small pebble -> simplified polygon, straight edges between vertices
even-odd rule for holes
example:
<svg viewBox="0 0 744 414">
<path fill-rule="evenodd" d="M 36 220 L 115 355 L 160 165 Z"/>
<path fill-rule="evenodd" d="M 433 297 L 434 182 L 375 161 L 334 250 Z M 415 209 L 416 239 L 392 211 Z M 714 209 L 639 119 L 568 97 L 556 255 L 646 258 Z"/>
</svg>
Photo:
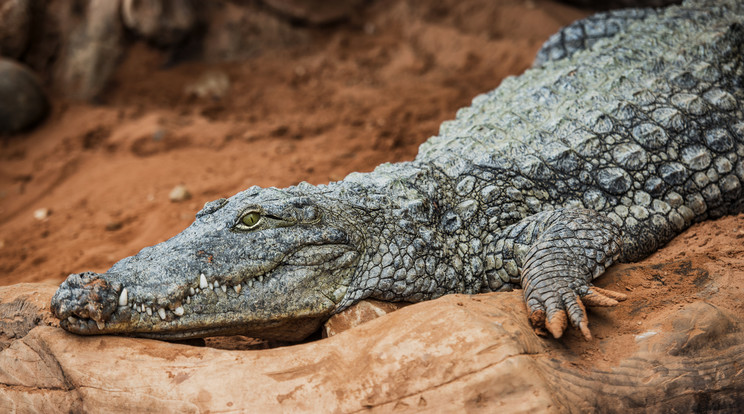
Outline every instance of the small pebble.
<svg viewBox="0 0 744 414">
<path fill-rule="evenodd" d="M 166 131 L 163 129 L 157 129 L 153 134 L 153 140 L 157 142 L 160 141 L 162 141 L 165 136 L 166 136 Z"/>
<path fill-rule="evenodd" d="M 186 186 L 182 185 L 178 185 L 173 188 L 169 194 L 169 197 L 172 202 L 179 202 L 190 199 L 191 195 Z"/>
<path fill-rule="evenodd" d="M 40 208 L 36 210 L 35 210 L 33 214 L 34 218 L 37 220 L 42 221 L 48 218 L 52 211 L 47 208 Z"/>
<path fill-rule="evenodd" d="M 230 79 L 226 73 L 219 71 L 210 71 L 205 73 L 193 83 L 187 85 L 184 89 L 186 95 L 193 96 L 202 99 L 207 98 L 211 98 L 215 100 L 220 100 L 227 94 L 230 89 Z"/>
</svg>

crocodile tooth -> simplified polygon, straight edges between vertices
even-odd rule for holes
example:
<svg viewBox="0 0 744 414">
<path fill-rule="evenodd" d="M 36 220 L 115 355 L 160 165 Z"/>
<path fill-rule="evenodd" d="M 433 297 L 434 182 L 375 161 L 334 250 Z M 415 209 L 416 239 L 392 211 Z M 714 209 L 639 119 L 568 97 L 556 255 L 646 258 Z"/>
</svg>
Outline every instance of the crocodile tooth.
<svg viewBox="0 0 744 414">
<path fill-rule="evenodd" d="M 199 284 L 199 288 L 204 289 L 208 287 L 208 283 L 206 278 L 204 274 L 200 274 Z"/>
<path fill-rule="evenodd" d="M 164 320 L 166 319 L 166 313 L 164 308 L 159 308 L 157 312 L 161 319 Z"/>
<path fill-rule="evenodd" d="M 145 310 L 148 315 L 148 316 L 152 316 L 152 310 L 151 308 L 146 306 L 145 309 Z"/>
<path fill-rule="evenodd" d="M 123 288 L 119 297 L 118 302 L 119 306 L 127 306 L 128 302 L 128 292 L 126 288 Z"/>
<path fill-rule="evenodd" d="M 195 291 L 195 293 L 199 293 L 201 290 L 198 288 L 196 288 Z"/>
<path fill-rule="evenodd" d="M 263 276 L 258 276 L 258 280 L 259 282 L 263 282 L 264 278 Z"/>
<path fill-rule="evenodd" d="M 241 288 L 242 290 L 242 286 L 241 284 L 237 284 L 233 286 L 233 288 L 236 293 L 236 294 L 240 294 Z"/>
<path fill-rule="evenodd" d="M 227 289 L 227 286 L 226 285 L 222 285 L 221 288 L 224 293 L 226 293 Z"/>
<path fill-rule="evenodd" d="M 100 321 L 95 321 L 96 325 L 97 326 L 99 330 L 103 330 L 105 327 L 105 323 Z"/>
<path fill-rule="evenodd" d="M 77 323 L 78 321 L 78 319 L 73 316 L 69 316 L 67 319 L 69 323 Z"/>
<path fill-rule="evenodd" d="M 253 281 L 252 279 L 247 282 L 248 287 L 252 288 L 253 286 Z"/>
<path fill-rule="evenodd" d="M 189 296 L 187 296 L 186 300 L 187 304 L 190 304 L 191 302 L 191 297 Z"/>
<path fill-rule="evenodd" d="M 173 311 L 175 315 L 180 316 L 182 316 L 184 313 L 184 308 L 181 306 L 179 306 Z M 163 317 L 162 314 L 161 317 Z M 163 313 L 164 315 L 164 312 Z"/>
<path fill-rule="evenodd" d="M 213 284 L 214 288 L 219 288 L 220 286 L 219 282 L 216 279 Z"/>
<path fill-rule="evenodd" d="M 191 296 L 195 295 L 196 292 L 195 291 L 193 287 L 190 287 L 189 290 L 189 295 Z"/>
<path fill-rule="evenodd" d="M 214 285 L 211 283 L 208 284 L 209 289 L 214 290 Z"/>
</svg>

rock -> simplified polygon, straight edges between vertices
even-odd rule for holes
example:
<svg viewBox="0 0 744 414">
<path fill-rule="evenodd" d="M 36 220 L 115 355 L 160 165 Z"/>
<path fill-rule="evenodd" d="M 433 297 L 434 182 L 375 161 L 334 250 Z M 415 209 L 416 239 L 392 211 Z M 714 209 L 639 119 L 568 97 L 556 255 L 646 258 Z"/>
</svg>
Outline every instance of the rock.
<svg viewBox="0 0 744 414">
<path fill-rule="evenodd" d="M 122 19 L 126 27 L 149 41 L 161 46 L 168 46 L 178 43 L 195 28 L 197 22 L 196 13 L 190 0 L 123 0 L 121 8 Z"/>
<path fill-rule="evenodd" d="M 346 18 L 355 10 L 363 4 L 365 0 L 263 0 L 263 2 L 281 13 L 289 16 L 294 19 L 308 22 L 314 24 L 326 24 Z"/>
<path fill-rule="evenodd" d="M 204 15 L 209 17 L 204 19 L 204 34 L 199 47 L 201 58 L 207 62 L 230 61 L 242 60 L 253 57 L 267 51 L 273 51 L 288 47 L 299 47 L 304 44 L 309 44 L 311 39 L 309 31 L 291 24 L 285 19 L 265 7 L 251 2 L 202 2 Z"/>
<path fill-rule="evenodd" d="M 57 286 L 38 284 L 18 284 L 0 288 L 2 295 L 0 302 L 0 345 L 0 351 L 5 349 L 17 338 L 24 338 L 35 326 L 58 326 L 58 320 L 48 311 L 49 305 L 48 299 L 55 291 Z M 14 412 L 12 411 L 3 410 L 3 412 Z"/>
<path fill-rule="evenodd" d="M 635 299 L 621 305 L 633 316 L 624 318 L 607 309 L 591 313 L 596 340 L 587 342 L 574 332 L 559 340 L 537 337 L 529 324 L 520 291 L 474 295 L 452 295 L 406 307 L 326 339 L 282 348 L 237 351 L 115 336 L 75 336 L 56 327 L 47 305 L 56 287 L 34 283 L 0 288 L 0 412 L 32 412 L 55 406 L 59 412 L 83 412 L 93 407 L 102 412 L 202 412 L 228 409 L 248 412 L 299 411 L 349 412 L 406 410 L 532 412 L 626 412 L 635 410 L 667 412 L 735 411 L 744 404 L 744 380 L 740 368 L 744 361 L 744 318 L 734 302 L 721 301 L 717 296 L 699 299 L 718 280 L 691 266 L 674 264 L 666 266 L 623 267 L 609 277 L 612 284 L 624 277 L 659 272 L 667 283 L 673 282 L 671 273 L 697 280 L 696 294 L 645 296 L 641 286 L 634 290 Z M 743 291 L 734 288 L 722 295 L 735 294 L 740 301 Z"/>
<path fill-rule="evenodd" d="M 606 9 L 613 9 L 637 7 L 652 7 L 657 8 L 667 6 L 669 5 L 682 3 L 682 0 L 604 0 L 600 1 L 596 0 L 563 0 L 563 2 L 580 7 L 603 10 Z"/>
<path fill-rule="evenodd" d="M 43 221 L 47 219 L 51 213 L 51 211 L 47 208 L 40 208 L 36 210 L 33 213 L 34 218 L 39 221 Z"/>
<path fill-rule="evenodd" d="M 34 126 L 44 118 L 48 112 L 49 106 L 47 98 L 36 77 L 30 70 L 18 63 L 5 59 L 0 58 L 0 133 L 15 133 Z"/>
<path fill-rule="evenodd" d="M 230 81 L 228 75 L 221 71 L 209 71 L 200 76 L 196 81 L 185 86 L 184 91 L 186 95 L 193 96 L 201 99 L 208 98 L 215 100 L 220 100 L 228 93 L 230 86 Z"/>
<path fill-rule="evenodd" d="M 64 20 L 64 25 L 70 25 L 71 28 L 63 30 L 62 34 L 65 38 L 61 61 L 57 63 L 58 81 L 68 96 L 79 100 L 91 100 L 97 98 L 103 90 L 118 64 L 119 59 L 123 52 L 123 30 L 120 17 L 120 0 L 84 0 L 79 2 L 80 10 L 66 10 L 70 15 L 60 19 Z"/>
<path fill-rule="evenodd" d="M 408 303 L 397 303 L 385 302 L 374 300 L 366 300 L 356 304 L 345 310 L 332 316 L 324 325 L 323 330 L 324 337 L 329 337 L 337 334 L 375 319 L 408 305 Z"/>
<path fill-rule="evenodd" d="M 31 17 L 31 0 L 0 0 L 0 56 L 14 58 L 18 58 L 26 49 L 28 42 Z"/>
<path fill-rule="evenodd" d="M 191 194 L 190 193 L 185 185 L 176 185 L 169 194 L 169 199 L 173 202 L 179 202 L 187 200 L 191 198 Z"/>
</svg>

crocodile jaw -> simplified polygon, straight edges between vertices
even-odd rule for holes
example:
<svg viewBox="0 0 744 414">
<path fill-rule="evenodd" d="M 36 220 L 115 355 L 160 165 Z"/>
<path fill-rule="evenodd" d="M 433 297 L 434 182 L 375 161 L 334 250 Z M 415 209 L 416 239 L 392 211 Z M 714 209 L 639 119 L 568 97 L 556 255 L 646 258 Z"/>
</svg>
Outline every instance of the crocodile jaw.
<svg viewBox="0 0 744 414">
<path fill-rule="evenodd" d="M 64 329 L 77 334 L 121 334 L 162 339 L 182 339 L 222 335 L 240 334 L 255 337 L 293 341 L 301 340 L 316 330 L 322 322 L 330 316 L 346 292 L 351 272 L 342 270 L 329 274 L 321 274 L 302 266 L 282 265 L 262 275 L 236 284 L 220 283 L 216 277 L 207 283 L 207 277 L 200 274 L 193 277 L 194 281 L 184 291 L 183 297 L 172 300 L 168 305 L 153 305 L 129 296 L 137 287 L 126 285 L 125 278 L 116 273 L 95 274 L 91 273 L 73 274 L 62 284 L 52 300 L 52 309 Z M 339 248 L 335 262 L 348 270 L 358 257 L 352 249 Z"/>
<path fill-rule="evenodd" d="M 184 298 L 167 307 L 156 307 L 128 299 L 130 289 L 115 280 L 120 279 L 116 274 L 100 274 L 87 273 L 71 275 L 54 296 L 52 308 L 62 327 L 70 332 L 87 335 L 104 334 L 120 334 L 161 339 L 183 339 L 221 335 L 239 334 L 267 339 L 278 339 L 292 341 L 301 340 L 316 330 L 322 322 L 330 316 L 346 292 L 348 272 L 341 272 L 331 275 L 318 275 L 301 268 L 280 267 L 261 277 L 231 286 L 207 282 L 206 287 L 188 288 Z M 338 257 L 339 262 L 351 263 L 357 255 L 350 250 Z M 202 279 L 200 274 L 196 280 Z"/>
</svg>

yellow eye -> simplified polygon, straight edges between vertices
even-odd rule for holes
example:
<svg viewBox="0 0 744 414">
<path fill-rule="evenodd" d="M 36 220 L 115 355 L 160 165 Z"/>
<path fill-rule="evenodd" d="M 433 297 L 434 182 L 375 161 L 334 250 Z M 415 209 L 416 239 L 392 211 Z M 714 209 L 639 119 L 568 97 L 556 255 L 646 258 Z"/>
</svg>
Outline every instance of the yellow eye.
<svg viewBox="0 0 744 414">
<path fill-rule="evenodd" d="M 245 226 L 251 227 L 257 224 L 260 219 L 260 213 L 256 212 L 249 212 L 242 216 L 241 221 Z"/>
</svg>

